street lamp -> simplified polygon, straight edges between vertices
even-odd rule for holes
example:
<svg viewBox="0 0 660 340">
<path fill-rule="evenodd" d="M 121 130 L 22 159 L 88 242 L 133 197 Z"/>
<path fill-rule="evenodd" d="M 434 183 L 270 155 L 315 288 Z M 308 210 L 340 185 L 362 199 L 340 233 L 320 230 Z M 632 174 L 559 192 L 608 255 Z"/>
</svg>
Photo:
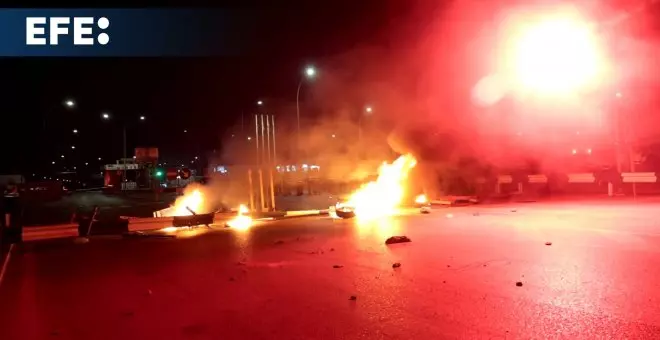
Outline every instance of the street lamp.
<svg viewBox="0 0 660 340">
<path fill-rule="evenodd" d="M 78 132 L 78 130 L 77 129 L 73 129 L 72 133 L 73 132 L 75 134 L 79 133 Z"/>
<path fill-rule="evenodd" d="M 74 149 L 75 151 L 76 147 L 72 145 L 71 148 L 72 149 Z"/>
<path fill-rule="evenodd" d="M 68 99 L 64 101 L 64 103 L 65 107 L 70 108 L 74 108 L 76 104 L 74 100 L 70 99 Z"/>
<path fill-rule="evenodd" d="M 299 104 L 300 90 L 304 80 L 307 79 L 313 79 L 317 73 L 316 69 L 312 66 L 307 66 L 304 72 L 304 76 L 301 78 L 297 88 L 296 102 L 297 124 L 297 143 L 298 149 L 300 146 L 300 109 Z"/>
<path fill-rule="evenodd" d="M 124 165 L 125 167 L 126 165 L 127 151 L 127 129 L 126 122 L 122 120 L 123 145 L 123 154 L 122 161 Z M 101 117 L 105 120 L 109 120 L 110 118 L 110 114 L 108 113 L 102 113 Z M 138 117 L 140 121 L 142 121 L 146 120 L 146 116 L 142 115 Z M 126 171 L 122 171 L 123 176 L 123 180 L 125 183 L 126 179 Z M 101 160 L 101 158 L 98 159 Z"/>
<path fill-rule="evenodd" d="M 262 100 L 258 100 L 257 103 L 258 106 L 262 106 L 263 105 L 263 101 Z"/>
<path fill-rule="evenodd" d="M 362 142 L 362 126 L 363 114 L 361 114 L 359 115 L 358 126 L 358 137 L 360 145 L 361 148 Z M 373 107 L 371 106 L 366 106 L 364 110 L 364 115 L 371 115 L 373 112 Z"/>
</svg>

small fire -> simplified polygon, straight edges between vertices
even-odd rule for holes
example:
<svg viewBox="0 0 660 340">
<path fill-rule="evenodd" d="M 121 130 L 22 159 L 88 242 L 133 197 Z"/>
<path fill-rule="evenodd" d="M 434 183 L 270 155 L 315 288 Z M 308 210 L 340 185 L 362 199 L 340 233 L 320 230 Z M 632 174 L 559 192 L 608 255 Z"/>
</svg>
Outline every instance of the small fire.
<svg viewBox="0 0 660 340">
<path fill-rule="evenodd" d="M 230 220 L 226 224 L 230 227 L 239 230 L 246 230 L 250 228 L 252 224 L 252 217 L 248 216 L 249 210 L 245 204 L 241 204 L 238 209 L 237 216 Z"/>
<path fill-rule="evenodd" d="M 172 208 L 171 216 L 188 216 L 193 214 L 190 210 L 200 214 L 203 207 L 204 201 L 204 196 L 199 189 L 195 189 L 190 192 L 184 194 L 184 196 L 177 198 Z"/>
<path fill-rule="evenodd" d="M 426 204 L 428 203 L 428 199 L 426 195 L 424 194 L 419 194 L 415 199 L 415 203 L 418 204 Z"/>
<path fill-rule="evenodd" d="M 415 167 L 417 161 L 412 155 L 408 154 L 400 157 L 390 164 L 384 162 L 379 169 L 379 173 L 378 177 L 375 181 L 368 183 L 351 195 L 345 205 L 353 207 L 356 217 L 364 219 L 374 219 L 392 214 L 401 203 L 404 197 L 405 191 L 406 180 L 411 169 Z"/>
</svg>

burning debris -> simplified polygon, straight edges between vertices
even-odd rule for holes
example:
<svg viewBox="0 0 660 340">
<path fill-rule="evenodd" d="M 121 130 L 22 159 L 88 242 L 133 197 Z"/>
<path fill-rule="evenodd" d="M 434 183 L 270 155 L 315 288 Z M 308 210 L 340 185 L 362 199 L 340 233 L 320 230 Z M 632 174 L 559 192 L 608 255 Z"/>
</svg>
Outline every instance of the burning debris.
<svg viewBox="0 0 660 340">
<path fill-rule="evenodd" d="M 415 199 L 415 203 L 419 205 L 426 205 L 430 202 L 425 194 L 419 194 Z"/>
<path fill-rule="evenodd" d="M 377 180 L 367 183 L 349 197 L 347 201 L 337 205 L 336 210 L 337 217 L 345 218 L 356 217 L 367 220 L 374 219 L 390 215 L 395 212 L 402 202 L 405 192 L 405 182 L 411 169 L 417 164 L 416 160 L 412 155 L 408 154 L 400 157 L 390 164 L 384 162 L 379 169 L 379 174 Z"/>
<path fill-rule="evenodd" d="M 252 225 L 252 219 L 248 214 L 249 210 L 245 204 L 241 204 L 238 209 L 237 216 L 230 220 L 226 222 L 226 227 L 230 227 L 239 230 L 245 230 L 249 229 Z"/>
<path fill-rule="evenodd" d="M 208 200 L 203 191 L 203 187 L 200 185 L 191 185 L 190 188 L 186 188 L 184 195 L 177 198 L 173 205 L 165 209 L 154 212 L 154 217 L 164 217 L 187 216 L 193 216 L 197 214 L 202 214 L 212 212 L 212 208 L 208 206 Z"/>
</svg>

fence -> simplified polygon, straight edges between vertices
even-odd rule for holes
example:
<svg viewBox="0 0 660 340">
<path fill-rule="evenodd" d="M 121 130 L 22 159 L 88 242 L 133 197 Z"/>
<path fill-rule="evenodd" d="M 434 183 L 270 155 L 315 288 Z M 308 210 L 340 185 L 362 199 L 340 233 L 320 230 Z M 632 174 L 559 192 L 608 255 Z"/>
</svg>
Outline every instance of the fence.
<svg viewBox="0 0 660 340">
<path fill-rule="evenodd" d="M 612 171 L 603 171 L 597 173 L 537 174 L 500 175 L 492 179 L 486 178 L 480 178 L 476 181 L 479 185 L 479 195 L 486 196 L 493 194 L 528 194 L 537 195 L 560 194 L 606 194 L 610 196 L 617 194 L 647 194 L 660 194 L 660 183 L 656 172 L 617 173 Z"/>
</svg>

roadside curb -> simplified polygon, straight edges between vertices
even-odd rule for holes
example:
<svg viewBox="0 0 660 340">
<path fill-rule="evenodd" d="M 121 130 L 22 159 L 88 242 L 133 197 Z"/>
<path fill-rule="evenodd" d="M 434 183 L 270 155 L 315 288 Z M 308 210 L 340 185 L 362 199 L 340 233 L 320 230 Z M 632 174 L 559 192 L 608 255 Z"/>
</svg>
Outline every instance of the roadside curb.
<svg viewBox="0 0 660 340">
<path fill-rule="evenodd" d="M 73 237 L 79 237 L 78 224 L 70 223 L 68 224 L 36 226 L 23 228 L 23 238 L 24 242 L 38 241 L 42 240 Z M 128 232 L 158 230 L 172 225 L 173 217 L 150 217 L 144 218 L 122 217 L 122 219 L 128 220 Z M 275 212 L 253 215 L 252 218 L 256 220 L 264 220 L 268 219 L 277 220 L 306 217 L 327 215 L 329 210 L 315 210 L 287 211 Z M 236 213 L 219 213 L 214 215 L 214 220 L 213 224 L 222 224 L 236 216 Z M 124 233 L 124 229 L 115 233 L 107 233 L 104 235 L 120 235 Z"/>
</svg>

